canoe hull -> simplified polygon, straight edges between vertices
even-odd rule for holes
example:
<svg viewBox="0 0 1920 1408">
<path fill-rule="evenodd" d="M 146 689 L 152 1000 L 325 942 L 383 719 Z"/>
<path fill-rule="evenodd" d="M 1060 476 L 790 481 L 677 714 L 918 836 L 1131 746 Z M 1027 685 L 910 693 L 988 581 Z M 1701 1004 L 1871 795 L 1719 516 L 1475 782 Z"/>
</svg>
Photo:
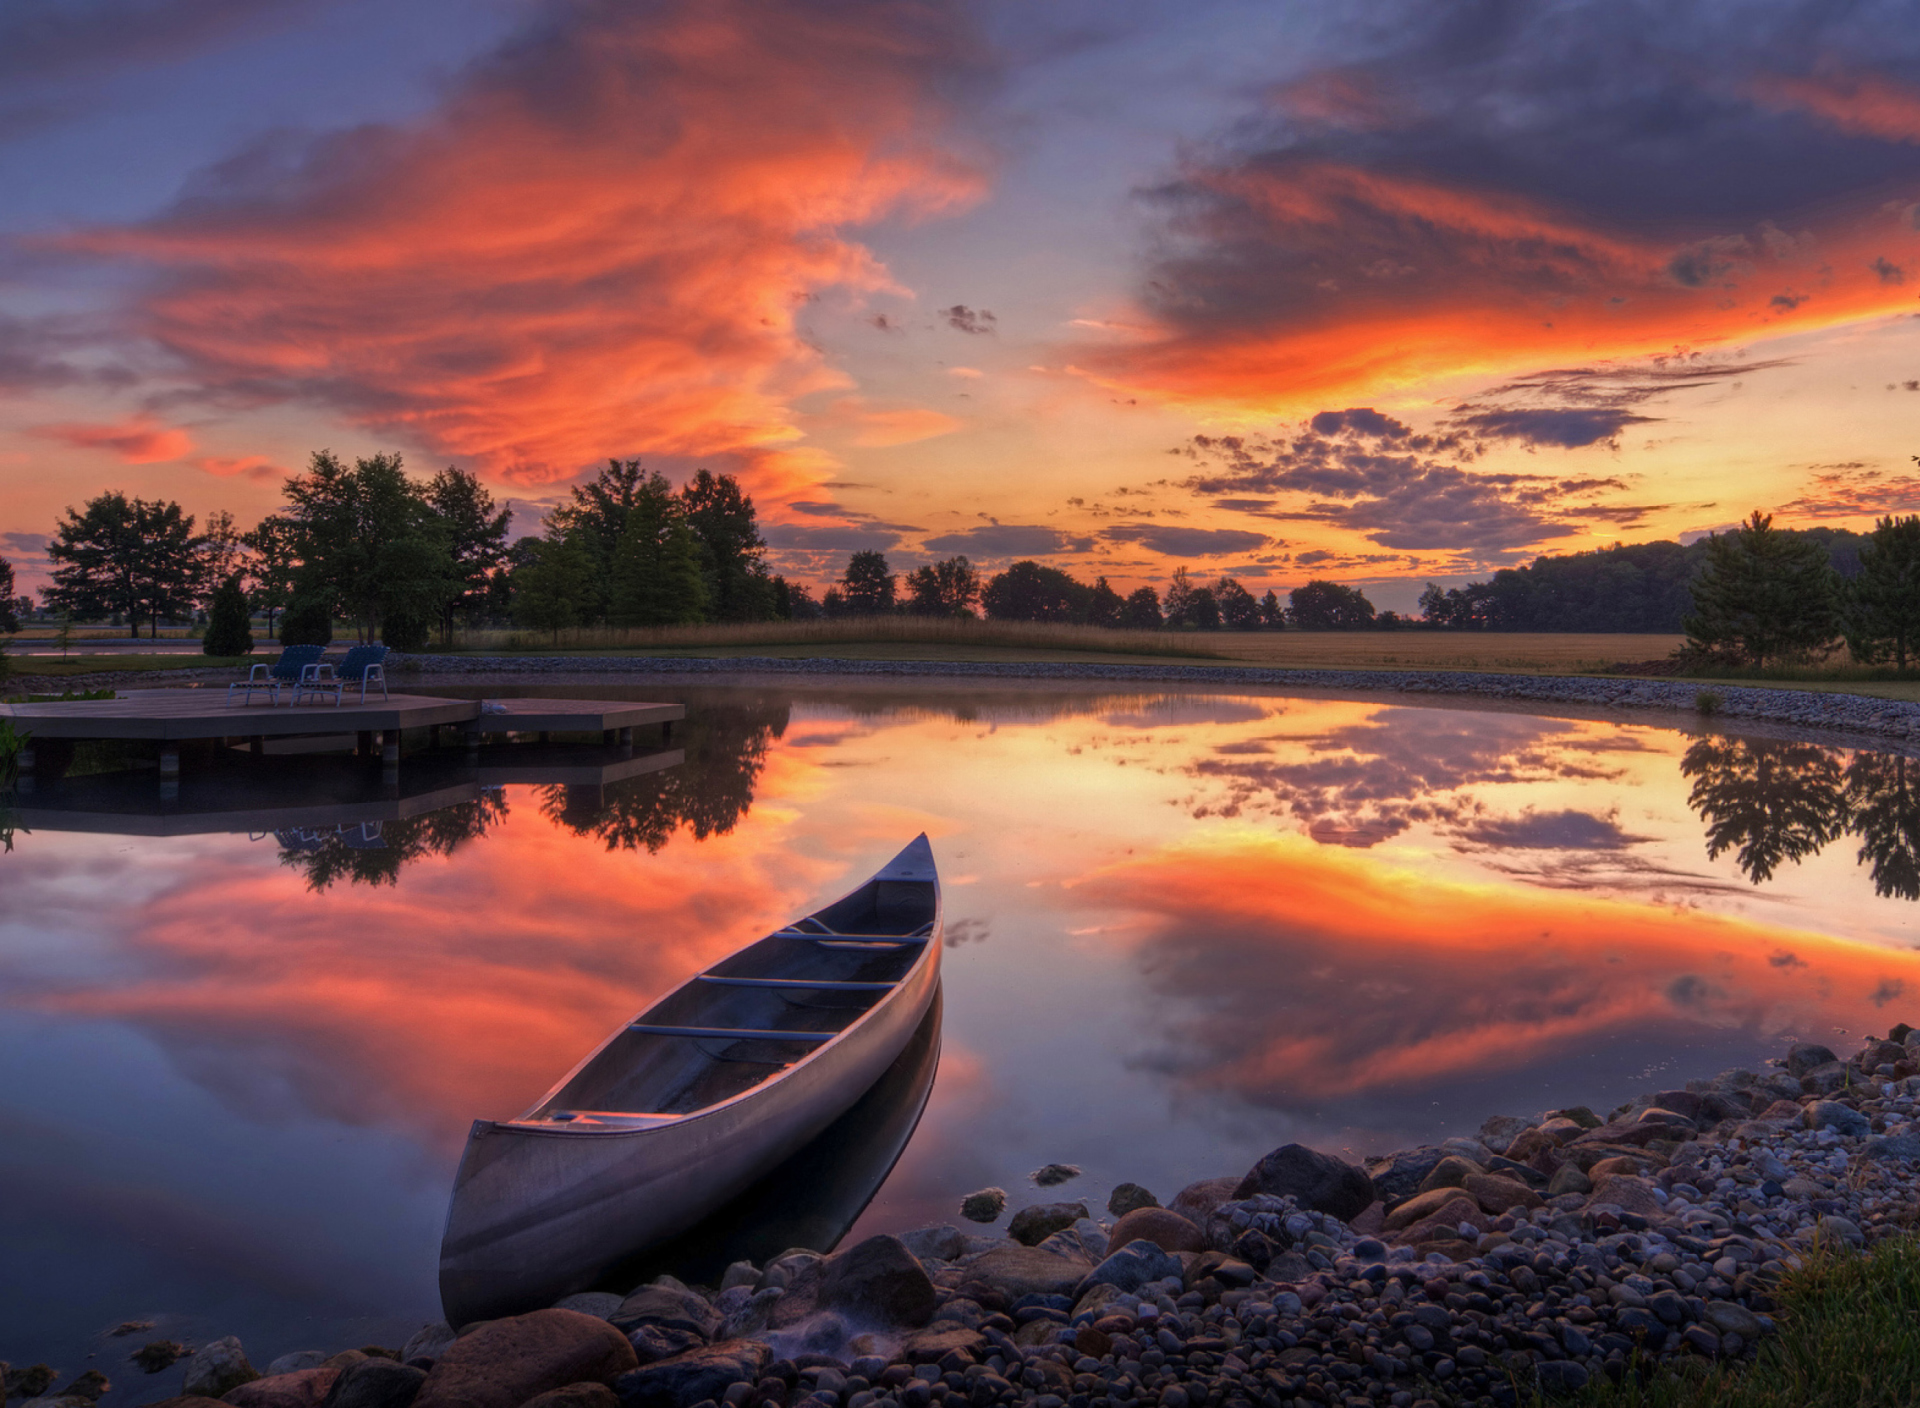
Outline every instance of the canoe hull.
<svg viewBox="0 0 1920 1408">
<path fill-rule="evenodd" d="M 849 1109 L 891 1067 L 926 1014 L 939 982 L 940 933 L 937 925 L 925 956 L 891 994 L 840 1037 L 775 1079 L 715 1108 L 664 1125 L 636 1130 L 582 1130 L 509 1122 L 475 1121 L 456 1179 L 441 1256 L 440 1289 L 449 1324 L 459 1325 L 540 1307 L 573 1292 L 593 1288 L 602 1275 L 648 1246 L 671 1240 L 752 1186 L 766 1171 L 793 1155 Z"/>
</svg>

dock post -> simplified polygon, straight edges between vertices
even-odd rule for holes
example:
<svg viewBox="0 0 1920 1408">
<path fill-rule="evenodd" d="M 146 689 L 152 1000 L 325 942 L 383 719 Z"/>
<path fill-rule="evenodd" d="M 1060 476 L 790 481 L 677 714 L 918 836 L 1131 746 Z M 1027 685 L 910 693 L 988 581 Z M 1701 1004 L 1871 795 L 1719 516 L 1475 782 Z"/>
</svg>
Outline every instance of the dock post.
<svg viewBox="0 0 1920 1408">
<path fill-rule="evenodd" d="M 359 731 L 357 735 L 356 750 L 356 756 L 372 756 L 374 744 L 372 731 Z"/>
<path fill-rule="evenodd" d="M 538 743 L 545 744 L 550 741 L 550 731 L 543 730 L 538 732 Z"/>
<path fill-rule="evenodd" d="M 32 747 L 22 747 L 16 755 L 16 768 L 15 791 L 21 795 L 31 795 L 35 789 L 35 756 Z"/>
<path fill-rule="evenodd" d="M 630 725 L 617 730 L 617 742 L 623 746 L 631 746 L 633 742 L 633 730 Z"/>
<path fill-rule="evenodd" d="M 661 730 L 661 741 L 663 745 L 671 745 L 673 733 L 673 721 L 662 721 Z"/>
<path fill-rule="evenodd" d="M 441 732 L 442 725 L 433 723 L 429 728 L 428 745 L 430 749 L 436 749 L 440 746 Z"/>
<path fill-rule="evenodd" d="M 261 735 L 252 735 L 249 741 L 249 750 L 252 755 L 259 756 L 264 754 L 265 737 Z"/>
<path fill-rule="evenodd" d="M 180 778 L 180 758 L 177 744 L 163 743 L 159 757 L 159 795 L 163 801 L 175 801 L 179 798 Z"/>
<path fill-rule="evenodd" d="M 481 732 L 477 727 L 464 730 L 464 737 L 466 754 L 465 760 L 468 765 L 476 765 L 480 762 Z"/>
<path fill-rule="evenodd" d="M 381 739 L 381 758 L 384 767 L 397 768 L 400 758 L 400 729 L 382 730 Z"/>
</svg>

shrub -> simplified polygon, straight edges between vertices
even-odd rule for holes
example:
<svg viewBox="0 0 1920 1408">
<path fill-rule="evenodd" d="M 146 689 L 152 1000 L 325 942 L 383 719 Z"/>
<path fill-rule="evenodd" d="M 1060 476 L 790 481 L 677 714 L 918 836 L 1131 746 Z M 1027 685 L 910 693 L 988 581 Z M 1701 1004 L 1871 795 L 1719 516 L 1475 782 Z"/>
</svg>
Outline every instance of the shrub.
<svg viewBox="0 0 1920 1408">
<path fill-rule="evenodd" d="M 332 641 L 332 611 L 323 599 L 308 597 L 295 600 L 284 612 L 281 619 L 280 640 L 283 645 L 326 645 Z"/>
<path fill-rule="evenodd" d="M 212 656 L 230 657 L 250 655 L 255 647 L 250 625 L 248 604 L 239 576 L 235 574 L 226 579 L 215 591 L 211 600 L 208 624 L 203 642 L 203 653 Z"/>
</svg>

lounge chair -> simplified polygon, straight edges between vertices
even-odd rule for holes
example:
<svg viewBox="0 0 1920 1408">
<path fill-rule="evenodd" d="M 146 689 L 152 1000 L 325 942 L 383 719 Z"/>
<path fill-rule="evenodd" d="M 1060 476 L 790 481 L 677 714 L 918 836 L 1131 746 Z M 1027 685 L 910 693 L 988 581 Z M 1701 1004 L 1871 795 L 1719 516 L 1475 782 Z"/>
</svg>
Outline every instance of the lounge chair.
<svg viewBox="0 0 1920 1408">
<path fill-rule="evenodd" d="M 243 704 L 250 704 L 252 691 L 263 690 L 268 693 L 270 707 L 276 703 L 279 688 L 296 689 L 302 680 L 304 670 L 320 661 L 325 647 L 318 645 L 295 645 L 285 647 L 279 660 L 270 665 L 263 662 L 252 665 L 246 680 L 229 684 L 228 703 L 231 704 L 234 690 L 244 691 Z"/>
<path fill-rule="evenodd" d="M 390 650 L 386 645 L 367 645 L 352 647 L 337 666 L 329 662 L 308 665 L 303 673 L 295 695 L 296 706 L 306 695 L 320 696 L 330 693 L 336 706 L 341 702 L 345 689 L 357 684 L 360 689 L 360 703 L 366 703 L 369 686 L 378 683 L 383 699 L 388 697 L 382 662 Z"/>
</svg>

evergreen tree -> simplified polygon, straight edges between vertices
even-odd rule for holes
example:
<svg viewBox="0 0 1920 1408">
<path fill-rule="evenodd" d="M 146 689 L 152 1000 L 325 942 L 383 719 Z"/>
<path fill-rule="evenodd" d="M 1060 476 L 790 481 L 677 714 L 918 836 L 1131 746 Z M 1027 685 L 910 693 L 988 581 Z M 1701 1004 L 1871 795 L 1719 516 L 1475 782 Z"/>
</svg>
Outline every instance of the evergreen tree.
<svg viewBox="0 0 1920 1408">
<path fill-rule="evenodd" d="M 1705 566 L 1692 585 L 1693 611 L 1682 624 L 1692 646 L 1711 651 L 1733 650 L 1757 666 L 1782 655 L 1823 649 L 1840 633 L 1839 580 L 1826 551 L 1814 540 L 1773 530 L 1770 517 L 1757 511 L 1737 532 L 1715 535 L 1707 541 Z"/>
<path fill-rule="evenodd" d="M 1920 515 L 1903 518 L 1881 518 L 1860 555 L 1860 571 L 1843 593 L 1847 643 L 1853 658 L 1863 663 L 1876 663 L 1892 655 L 1901 674 L 1906 671 L 1909 650 L 1920 645 Z"/>
<path fill-rule="evenodd" d="M 1260 622 L 1264 628 L 1276 630 L 1284 629 L 1286 622 L 1285 610 L 1274 590 L 1270 588 L 1260 600 L 1258 609 Z"/>
<path fill-rule="evenodd" d="M 708 578 L 702 569 L 702 551 L 686 519 L 682 501 L 674 496 L 664 476 L 655 474 L 635 495 L 612 563 L 608 620 L 613 626 L 644 627 L 697 623 L 706 618 Z"/>
<path fill-rule="evenodd" d="M 764 563 L 765 542 L 758 531 L 755 506 L 733 477 L 701 470 L 684 486 L 680 498 L 686 522 L 697 543 L 700 569 L 705 583 L 706 617 L 720 622 L 769 620 L 774 614 L 773 588 Z"/>
<path fill-rule="evenodd" d="M 1159 596 L 1151 586 L 1142 586 L 1126 597 L 1119 623 L 1126 628 L 1150 630 L 1160 629 L 1164 623 L 1161 611 Z"/>
<path fill-rule="evenodd" d="M 240 573 L 229 575 L 214 592 L 210 601 L 208 626 L 203 643 L 203 652 L 210 656 L 232 657 L 250 655 L 255 645 L 250 629 L 249 608 Z"/>
<path fill-rule="evenodd" d="M 124 612 L 137 636 L 140 617 L 148 618 L 151 634 L 156 635 L 160 617 L 186 613 L 198 595 L 203 567 L 202 540 L 193 533 L 194 521 L 177 503 L 131 499 L 116 491 L 97 496 L 77 512 L 70 507 L 46 548 L 54 563 L 53 586 L 44 593 L 48 607 L 84 618 Z"/>
<path fill-rule="evenodd" d="M 892 612 L 895 608 L 896 578 L 889 568 L 884 554 L 874 549 L 852 553 L 841 582 L 841 596 L 845 613 L 852 615 L 872 615 Z"/>
</svg>

